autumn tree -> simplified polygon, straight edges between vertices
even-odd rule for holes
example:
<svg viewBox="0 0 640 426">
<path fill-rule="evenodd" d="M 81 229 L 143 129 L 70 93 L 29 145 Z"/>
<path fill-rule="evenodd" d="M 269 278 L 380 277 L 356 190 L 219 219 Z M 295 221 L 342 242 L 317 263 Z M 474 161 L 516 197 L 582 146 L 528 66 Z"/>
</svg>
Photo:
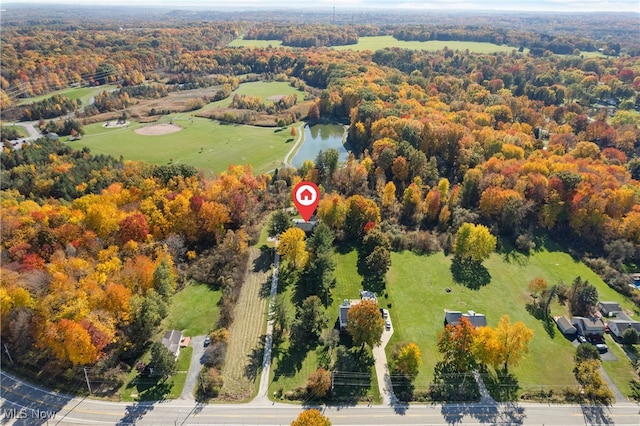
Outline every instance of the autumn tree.
<svg viewBox="0 0 640 426">
<path fill-rule="evenodd" d="M 455 257 L 464 262 L 472 261 L 479 262 L 487 258 L 495 250 L 497 243 L 496 237 L 492 235 L 487 227 L 483 225 L 477 225 L 469 223 L 463 223 L 457 232 L 454 244 L 454 253 Z"/>
<path fill-rule="evenodd" d="M 419 368 L 422 363 L 422 353 L 418 345 L 414 341 L 398 347 L 392 354 L 392 360 L 393 370 L 411 379 L 415 378 L 419 372 Z"/>
<path fill-rule="evenodd" d="M 579 384 L 581 385 L 584 397 L 593 403 L 609 404 L 614 401 L 614 397 L 613 393 L 602 376 L 601 371 L 601 366 L 599 361 L 591 359 L 587 359 L 577 363 L 574 369 L 574 374 Z"/>
<path fill-rule="evenodd" d="M 348 310 L 346 331 L 351 335 L 354 345 L 361 345 L 361 352 L 366 344 L 372 348 L 376 345 L 380 344 L 382 334 L 384 330 L 384 321 L 380 313 L 379 306 L 376 301 L 366 299 L 353 306 Z"/>
<path fill-rule="evenodd" d="M 480 361 L 492 366 L 496 371 L 501 365 L 504 372 L 507 373 L 509 366 L 517 366 L 519 362 L 528 351 L 528 344 L 533 337 L 533 331 L 526 327 L 525 323 L 519 322 L 511 324 L 508 315 L 503 315 L 495 329 L 487 326 L 478 328 L 474 344 L 474 352 Z"/>
<path fill-rule="evenodd" d="M 281 234 L 277 250 L 279 255 L 295 270 L 303 267 L 307 263 L 308 257 L 308 253 L 306 249 L 305 235 L 304 231 L 296 227 L 292 227 Z"/>
<path fill-rule="evenodd" d="M 443 356 L 444 363 L 452 366 L 455 371 L 460 372 L 467 372 L 472 370 L 476 364 L 473 348 L 474 342 L 477 332 L 473 325 L 467 319 L 463 317 L 459 325 L 455 325 L 448 324 L 439 336 L 437 346 L 439 351 Z"/>
<path fill-rule="evenodd" d="M 292 421 L 291 426 L 331 426 L 331 422 L 328 418 L 321 414 L 320 410 L 314 409 L 307 409 L 309 410 L 302 411 L 294 421 Z"/>
<path fill-rule="evenodd" d="M 548 284 L 546 280 L 540 277 L 536 277 L 529 282 L 528 287 L 532 294 L 536 297 L 547 289 Z"/>
<path fill-rule="evenodd" d="M 331 374 L 332 373 L 321 367 L 320 366 L 317 370 L 309 374 L 306 387 L 309 395 L 313 397 L 323 398 L 327 393 L 331 386 Z"/>
</svg>

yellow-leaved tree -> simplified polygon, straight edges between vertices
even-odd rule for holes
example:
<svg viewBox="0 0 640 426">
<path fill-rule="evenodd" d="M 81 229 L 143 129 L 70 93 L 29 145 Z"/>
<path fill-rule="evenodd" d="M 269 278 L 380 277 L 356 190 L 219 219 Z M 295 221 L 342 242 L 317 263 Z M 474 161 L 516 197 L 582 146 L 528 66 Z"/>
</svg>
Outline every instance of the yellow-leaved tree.
<svg viewBox="0 0 640 426">
<path fill-rule="evenodd" d="M 500 320 L 496 328 L 487 327 L 480 327 L 474 340 L 474 351 L 478 359 L 486 364 L 490 365 L 496 370 L 501 367 L 507 373 L 509 366 L 517 366 L 519 362 L 529 350 L 528 345 L 533 337 L 533 331 L 520 321 L 512 324 L 508 315 L 504 315 Z"/>
<path fill-rule="evenodd" d="M 305 234 L 300 228 L 292 227 L 281 234 L 278 246 L 278 253 L 292 268 L 297 269 L 304 267 L 306 265 L 308 258 L 308 253 L 306 249 Z"/>
</svg>

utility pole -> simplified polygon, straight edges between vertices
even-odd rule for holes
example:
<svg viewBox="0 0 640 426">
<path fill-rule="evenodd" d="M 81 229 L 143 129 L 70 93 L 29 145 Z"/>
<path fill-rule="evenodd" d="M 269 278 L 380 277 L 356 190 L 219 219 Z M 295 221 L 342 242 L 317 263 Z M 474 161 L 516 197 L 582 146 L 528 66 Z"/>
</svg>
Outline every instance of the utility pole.
<svg viewBox="0 0 640 426">
<path fill-rule="evenodd" d="M 14 362 L 11 356 L 7 346 L 6 343 L 3 343 L 4 348 L 6 353 L 9 358 L 10 362 L 13 364 Z"/>
<path fill-rule="evenodd" d="M 85 367 L 83 368 L 85 377 L 89 392 L 91 395 L 92 391 L 90 385 L 89 378 L 88 380 L 87 368 Z"/>
</svg>

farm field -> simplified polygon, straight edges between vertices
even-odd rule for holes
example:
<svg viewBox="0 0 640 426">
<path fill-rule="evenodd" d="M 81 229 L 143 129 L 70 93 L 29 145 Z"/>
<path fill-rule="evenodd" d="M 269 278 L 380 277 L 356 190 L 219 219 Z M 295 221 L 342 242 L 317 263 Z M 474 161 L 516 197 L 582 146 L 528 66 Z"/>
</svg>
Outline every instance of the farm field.
<svg viewBox="0 0 640 426">
<path fill-rule="evenodd" d="M 516 47 L 490 43 L 461 41 L 427 41 L 423 42 L 419 41 L 400 41 L 389 35 L 385 36 L 360 37 L 358 43 L 354 45 L 338 46 L 334 46 L 333 49 L 340 50 L 356 50 L 360 51 L 367 50 L 375 51 L 375 50 L 394 47 L 417 50 L 434 51 L 442 50 L 446 47 L 451 50 L 462 50 L 469 49 L 470 52 L 481 53 L 510 52 L 517 49 Z"/>
<path fill-rule="evenodd" d="M 419 256 L 410 252 L 392 253 L 392 265 L 387 277 L 388 299 L 381 299 L 381 305 L 388 304 L 395 332 L 387 348 L 388 356 L 395 344 L 410 341 L 418 343 L 423 353 L 423 363 L 415 383 L 416 390 L 425 389 L 431 381 L 435 364 L 440 358 L 436 346 L 438 335 L 443 328 L 444 309 L 467 311 L 472 310 L 486 315 L 490 326 L 496 326 L 501 316 L 508 314 L 512 322 L 521 321 L 534 331 L 534 337 L 530 345 L 530 351 L 520 365 L 512 369 L 522 389 L 537 389 L 541 387 L 557 389 L 576 384 L 572 371 L 574 364 L 573 358 L 575 351 L 573 345 L 558 332 L 551 339 L 545 330 L 542 322 L 537 320 L 526 311 L 525 306 L 531 299 L 527 286 L 532 278 L 539 276 L 554 284 L 561 280 L 570 284 L 577 275 L 587 280 L 598 288 L 601 300 L 618 300 L 624 308 L 634 312 L 633 305 L 608 287 L 584 264 L 574 261 L 568 254 L 552 249 L 539 250 L 528 257 L 506 259 L 504 255 L 494 253 L 484 264 L 491 275 L 491 283 L 477 290 L 473 290 L 453 282 L 450 266 L 451 260 L 440 252 L 429 256 Z M 629 366 L 626 373 L 629 378 L 632 370 Z M 445 292 L 446 287 L 453 289 L 450 293 Z M 554 309 L 565 308 L 556 305 Z"/>
<path fill-rule="evenodd" d="M 168 315 L 163 322 L 160 329 L 163 333 L 167 330 L 174 329 L 183 331 L 185 336 L 195 336 L 209 334 L 213 329 L 218 319 L 219 313 L 218 303 L 222 295 L 221 290 L 214 290 L 208 285 L 201 283 L 191 283 L 172 297 Z"/>
<path fill-rule="evenodd" d="M 268 292 L 263 292 L 263 288 L 271 285 L 270 273 L 273 256 L 272 250 L 266 249 L 262 250 L 256 246 L 249 248 L 248 271 L 234 313 L 235 320 L 229 328 L 230 339 L 222 372 L 224 383 L 221 392 L 225 399 L 240 400 L 245 400 L 251 397 L 255 392 L 263 357 L 263 346 L 261 342 L 265 327 L 266 312 L 268 301 Z"/>
</svg>

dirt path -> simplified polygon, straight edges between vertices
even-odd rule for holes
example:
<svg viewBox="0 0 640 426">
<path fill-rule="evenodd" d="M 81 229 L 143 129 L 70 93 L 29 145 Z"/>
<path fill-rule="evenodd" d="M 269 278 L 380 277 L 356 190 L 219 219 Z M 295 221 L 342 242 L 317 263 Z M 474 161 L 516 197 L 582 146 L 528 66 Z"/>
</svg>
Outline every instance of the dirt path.
<svg viewBox="0 0 640 426">
<path fill-rule="evenodd" d="M 262 362 L 263 350 L 262 338 L 267 298 L 262 294 L 264 285 L 269 279 L 268 273 L 270 264 L 265 265 L 259 248 L 250 247 L 249 271 L 234 312 L 234 321 L 230 328 L 230 339 L 223 371 L 224 383 L 221 394 L 226 399 L 246 400 L 254 393 L 258 370 Z"/>
</svg>

